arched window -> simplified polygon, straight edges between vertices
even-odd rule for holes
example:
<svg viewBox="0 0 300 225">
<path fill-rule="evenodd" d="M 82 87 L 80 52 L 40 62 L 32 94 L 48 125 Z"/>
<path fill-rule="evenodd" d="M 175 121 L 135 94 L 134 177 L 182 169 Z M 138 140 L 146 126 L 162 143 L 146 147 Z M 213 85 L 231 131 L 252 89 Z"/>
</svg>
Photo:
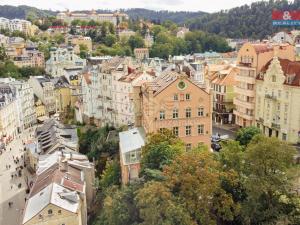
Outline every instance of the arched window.
<svg viewBox="0 0 300 225">
<path fill-rule="evenodd" d="M 52 215 L 53 212 L 52 209 L 49 209 L 48 211 L 48 215 Z"/>
</svg>

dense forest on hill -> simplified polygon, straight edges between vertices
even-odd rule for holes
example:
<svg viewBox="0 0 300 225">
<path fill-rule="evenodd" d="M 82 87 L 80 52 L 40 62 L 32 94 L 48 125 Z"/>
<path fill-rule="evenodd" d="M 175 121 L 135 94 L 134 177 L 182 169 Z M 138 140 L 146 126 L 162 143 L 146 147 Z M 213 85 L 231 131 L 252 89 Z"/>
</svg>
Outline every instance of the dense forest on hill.
<svg viewBox="0 0 300 225">
<path fill-rule="evenodd" d="M 255 38 L 263 39 L 277 31 L 284 29 L 293 29 L 293 27 L 284 28 L 280 27 L 273 27 L 272 24 L 271 14 L 273 9 L 286 10 L 291 10 L 300 9 L 300 0 L 289 1 L 285 0 L 270 0 L 268 1 L 259 1 L 251 4 L 214 13 L 196 12 L 186 12 L 182 11 L 178 12 L 166 11 L 168 10 L 159 11 L 137 8 L 122 10 L 120 10 L 126 13 L 134 20 L 144 18 L 156 23 L 161 23 L 167 20 L 170 20 L 179 24 L 188 24 L 192 30 L 200 30 L 231 38 Z M 20 18 L 53 16 L 57 12 L 37 9 L 33 7 L 25 6 L 13 7 L 15 6 L 0 6 L 0 17 L 13 18 Z M 98 9 L 97 13 L 110 12 L 109 10 L 104 10 Z"/>
<path fill-rule="evenodd" d="M 56 12 L 48 10 L 44 10 L 38 9 L 37 8 L 23 5 L 17 7 L 8 5 L 0 5 L 0 17 L 4 17 L 10 19 L 18 18 L 21 19 L 25 19 L 30 16 L 30 17 L 37 18 L 56 15 Z"/>
<path fill-rule="evenodd" d="M 253 3 L 250 5 L 246 5 L 228 10 L 223 10 L 217 13 L 207 14 L 195 19 L 189 21 L 189 25 L 191 29 L 198 29 L 212 33 L 218 34 L 226 37 L 235 38 L 258 38 L 262 39 L 269 35 L 270 35 L 279 30 L 286 29 L 292 29 L 291 27 L 287 28 L 277 27 L 272 27 L 272 19 L 271 15 L 273 9 L 284 10 L 293 10 L 300 9 L 300 0 L 289 1 L 285 0 L 272 0 L 268 1 L 262 1 Z"/>
<path fill-rule="evenodd" d="M 157 11 L 145 9 L 137 8 L 132 8 L 134 9 L 129 9 L 124 11 L 133 19 L 142 18 L 144 18 L 151 21 L 162 22 L 166 20 L 170 20 L 176 23 L 180 24 L 184 24 L 187 20 L 194 19 L 195 19 L 204 15 L 209 14 L 201 11 L 195 12 L 190 12 L 182 11 L 174 12 L 165 10 L 161 11 Z"/>
</svg>

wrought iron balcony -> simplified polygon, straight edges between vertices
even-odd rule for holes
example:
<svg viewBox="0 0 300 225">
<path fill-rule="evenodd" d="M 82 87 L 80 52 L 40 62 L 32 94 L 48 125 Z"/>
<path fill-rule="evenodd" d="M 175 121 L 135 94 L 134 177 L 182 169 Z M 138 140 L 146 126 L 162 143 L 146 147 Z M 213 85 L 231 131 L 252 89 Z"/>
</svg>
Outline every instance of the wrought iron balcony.
<svg viewBox="0 0 300 225">
<path fill-rule="evenodd" d="M 280 129 L 280 124 L 272 122 L 274 123 L 271 124 L 271 128 L 276 129 Z"/>
</svg>

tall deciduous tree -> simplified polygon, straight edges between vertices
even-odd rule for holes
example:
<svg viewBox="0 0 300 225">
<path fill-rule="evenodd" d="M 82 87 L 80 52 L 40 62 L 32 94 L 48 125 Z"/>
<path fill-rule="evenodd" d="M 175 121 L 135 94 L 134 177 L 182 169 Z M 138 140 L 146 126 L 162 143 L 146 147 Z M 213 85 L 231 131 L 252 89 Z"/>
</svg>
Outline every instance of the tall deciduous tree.
<svg viewBox="0 0 300 225">
<path fill-rule="evenodd" d="M 139 35 L 133 35 L 135 36 L 130 36 L 129 40 L 128 38 L 128 43 L 132 50 L 134 50 L 136 48 L 141 48 L 145 46 L 144 39 Z"/>
<path fill-rule="evenodd" d="M 169 189 L 163 184 L 159 182 L 155 182 L 151 181 L 151 182 L 146 183 L 144 187 L 140 189 L 137 193 L 136 200 L 140 213 L 140 217 L 143 221 L 140 225 L 148 225 L 152 224 L 159 225 L 195 225 L 197 224 L 191 217 L 187 211 L 182 205 L 178 204 L 175 198 Z"/>
<path fill-rule="evenodd" d="M 259 134 L 261 133 L 259 128 L 258 128 L 254 126 L 250 126 L 252 127 L 248 127 L 242 128 L 238 130 L 236 139 L 241 145 L 245 145 L 245 146 L 251 141 L 254 136 Z"/>
<path fill-rule="evenodd" d="M 172 132 L 168 130 L 164 130 L 164 132 L 160 133 L 152 134 L 148 137 L 148 141 L 146 145 L 142 149 L 141 172 L 141 174 L 146 175 L 145 172 L 152 170 L 162 170 L 164 166 L 170 164 L 175 157 L 179 154 L 183 154 L 184 145 L 182 141 L 171 133 Z"/>
<path fill-rule="evenodd" d="M 286 143 L 281 141 L 274 137 L 270 138 L 259 135 L 260 136 L 255 136 L 248 146 L 245 153 L 245 160 L 246 164 L 245 171 L 247 178 L 244 184 L 247 192 L 247 199 L 244 203 L 244 213 L 248 219 L 252 224 L 270 224 L 276 222 L 280 216 L 282 216 L 287 213 L 286 211 L 287 204 L 281 199 L 286 198 L 288 199 L 291 195 L 291 177 L 288 176 L 288 171 L 293 165 L 293 157 L 296 153 L 294 148 Z"/>
<path fill-rule="evenodd" d="M 221 186 L 221 177 L 228 176 L 228 174 L 221 171 L 221 164 L 215 159 L 213 154 L 207 151 L 201 151 L 193 150 L 177 157 L 170 165 L 165 167 L 164 174 L 166 178 L 165 183 L 179 200 L 182 205 L 186 208 L 192 217 L 196 220 L 198 224 L 205 224 L 212 225 L 217 224 L 217 221 L 231 221 L 239 210 L 239 205 L 234 202 L 231 195 L 223 190 Z"/>
</svg>

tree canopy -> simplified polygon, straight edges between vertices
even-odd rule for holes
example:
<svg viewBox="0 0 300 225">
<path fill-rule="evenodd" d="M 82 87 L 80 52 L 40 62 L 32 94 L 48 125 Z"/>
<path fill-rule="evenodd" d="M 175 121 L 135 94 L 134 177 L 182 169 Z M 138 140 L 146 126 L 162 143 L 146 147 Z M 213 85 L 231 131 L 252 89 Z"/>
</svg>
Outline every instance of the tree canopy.
<svg viewBox="0 0 300 225">
<path fill-rule="evenodd" d="M 292 146 L 275 138 L 265 137 L 259 134 L 252 137 L 245 147 L 238 141 L 233 141 L 224 142 L 222 150 L 217 155 L 202 148 L 197 148 L 186 152 L 180 141 L 169 132 L 165 131 L 157 134 L 152 134 L 143 149 L 141 167 L 145 170 L 159 171 L 160 180 L 155 176 L 145 178 L 143 173 L 140 174 L 140 180 L 120 188 L 113 186 L 115 182 L 107 182 L 112 184 L 105 193 L 103 209 L 94 224 L 133 224 L 150 225 L 154 224 L 163 225 L 192 224 L 225 225 L 230 224 L 241 225 L 245 224 L 254 225 L 261 225 L 276 224 L 282 222 L 295 225 L 300 223 L 300 199 L 293 190 L 295 174 L 292 172 L 296 169 L 292 159 L 296 151 Z"/>
</svg>

